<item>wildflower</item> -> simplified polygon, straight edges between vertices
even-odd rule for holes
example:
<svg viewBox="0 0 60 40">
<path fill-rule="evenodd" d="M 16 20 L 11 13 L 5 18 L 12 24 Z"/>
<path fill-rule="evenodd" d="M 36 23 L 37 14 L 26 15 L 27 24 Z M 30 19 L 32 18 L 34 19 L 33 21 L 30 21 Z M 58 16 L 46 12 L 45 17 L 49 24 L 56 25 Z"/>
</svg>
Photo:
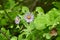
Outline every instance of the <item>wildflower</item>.
<svg viewBox="0 0 60 40">
<path fill-rule="evenodd" d="M 29 24 L 32 20 L 33 22 L 34 16 L 34 15 L 29 12 L 26 14 L 25 14 L 24 18 Z"/>
<path fill-rule="evenodd" d="M 16 15 L 15 22 L 17 24 L 19 24 L 20 20 L 21 19 L 17 16 Z"/>
<path fill-rule="evenodd" d="M 57 30 L 56 29 L 52 29 L 50 32 L 50 35 L 53 36 L 57 36 Z"/>
</svg>

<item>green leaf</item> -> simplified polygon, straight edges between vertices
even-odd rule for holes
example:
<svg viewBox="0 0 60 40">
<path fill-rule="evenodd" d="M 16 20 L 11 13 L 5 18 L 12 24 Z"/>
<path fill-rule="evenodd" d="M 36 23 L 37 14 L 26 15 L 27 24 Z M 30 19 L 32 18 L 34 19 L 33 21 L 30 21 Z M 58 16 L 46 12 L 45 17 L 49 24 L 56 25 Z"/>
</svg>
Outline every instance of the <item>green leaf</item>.
<svg viewBox="0 0 60 40">
<path fill-rule="evenodd" d="M 23 33 L 18 36 L 18 40 L 24 40 L 23 35 L 26 33 Z"/>
<path fill-rule="evenodd" d="M 43 36 L 44 37 L 46 37 L 46 39 L 50 39 L 51 37 L 52 36 L 48 33 L 44 33 Z"/>
<path fill-rule="evenodd" d="M 44 12 L 42 8 L 40 7 L 36 7 L 36 11 L 39 13 Z"/>
<path fill-rule="evenodd" d="M 14 0 L 8 0 L 8 1 L 4 7 L 7 9 L 11 9 L 16 5 Z"/>
<path fill-rule="evenodd" d="M 60 18 L 58 18 L 60 15 L 60 14 L 57 9 L 54 8 L 50 10 L 47 14 L 49 17 L 49 21 L 50 21 L 48 25 L 52 25 L 57 23 L 59 20 L 58 19 Z"/>
<path fill-rule="evenodd" d="M 18 0 L 22 2 L 23 1 L 25 0 Z"/>
<path fill-rule="evenodd" d="M 7 25 L 7 19 L 1 19 L 0 24 L 1 25 Z"/>
<path fill-rule="evenodd" d="M 6 31 L 6 35 L 9 39 L 11 35 L 10 34 L 9 30 Z"/>
<path fill-rule="evenodd" d="M 2 27 L 1 29 L 2 33 L 4 33 L 6 37 L 10 37 L 11 36 L 9 30 L 6 30 L 6 29 Z"/>
<path fill-rule="evenodd" d="M 48 16 L 44 15 L 46 14 L 42 15 L 38 14 L 37 17 L 38 18 L 35 18 L 34 22 L 36 29 L 41 30 L 45 29 L 47 24 L 48 22 L 49 24 L 49 22 L 48 18 L 49 20 Z"/>
<path fill-rule="evenodd" d="M 18 39 L 18 40 L 22 40 L 23 39 L 21 34 L 20 36 L 19 34 Z"/>
<path fill-rule="evenodd" d="M 19 6 L 17 6 L 13 8 L 13 11 L 15 11 L 19 12 L 21 9 L 21 7 Z"/>
<path fill-rule="evenodd" d="M 7 40 L 7 39 L 4 35 L 0 33 L 0 40 Z"/>
<path fill-rule="evenodd" d="M 46 39 L 50 39 L 51 37 L 51 36 L 48 32 L 46 35 Z"/>
<path fill-rule="evenodd" d="M 10 16 L 10 19 L 15 20 L 16 15 L 17 17 L 17 12 L 12 12 L 7 14 L 9 15 L 7 16 Z"/>
<path fill-rule="evenodd" d="M 5 13 L 4 10 L 0 10 L 0 13 Z"/>
<path fill-rule="evenodd" d="M 22 12 L 24 13 L 29 12 L 29 8 L 25 6 L 22 6 Z"/>
<path fill-rule="evenodd" d="M 6 29 L 2 27 L 1 30 L 1 31 L 5 33 L 6 31 Z"/>
<path fill-rule="evenodd" d="M 60 3 L 60 2 L 53 2 L 52 4 L 58 8 L 59 9 L 60 9 L 60 5 L 59 7 Z"/>
<path fill-rule="evenodd" d="M 13 25 L 11 25 L 10 28 L 13 28 Z"/>
<path fill-rule="evenodd" d="M 9 40 L 17 40 L 17 38 L 18 37 L 14 36 Z"/>
<path fill-rule="evenodd" d="M 60 37 L 57 37 L 56 40 L 60 40 Z"/>
</svg>

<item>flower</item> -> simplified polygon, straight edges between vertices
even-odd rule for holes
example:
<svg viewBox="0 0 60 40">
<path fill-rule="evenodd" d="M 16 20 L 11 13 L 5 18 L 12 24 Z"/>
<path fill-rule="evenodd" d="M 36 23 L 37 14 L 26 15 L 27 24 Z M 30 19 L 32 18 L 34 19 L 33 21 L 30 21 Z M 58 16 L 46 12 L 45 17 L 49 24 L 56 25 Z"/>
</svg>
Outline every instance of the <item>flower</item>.
<svg viewBox="0 0 60 40">
<path fill-rule="evenodd" d="M 50 35 L 53 36 L 57 36 L 57 30 L 56 29 L 52 29 L 50 32 Z"/>
<path fill-rule="evenodd" d="M 15 22 L 17 24 L 19 24 L 20 20 L 21 19 L 17 16 L 16 15 Z"/>
<path fill-rule="evenodd" d="M 27 22 L 31 23 L 29 22 L 33 21 L 34 17 L 34 15 L 29 12 L 26 14 L 25 14 L 24 18 Z"/>
</svg>

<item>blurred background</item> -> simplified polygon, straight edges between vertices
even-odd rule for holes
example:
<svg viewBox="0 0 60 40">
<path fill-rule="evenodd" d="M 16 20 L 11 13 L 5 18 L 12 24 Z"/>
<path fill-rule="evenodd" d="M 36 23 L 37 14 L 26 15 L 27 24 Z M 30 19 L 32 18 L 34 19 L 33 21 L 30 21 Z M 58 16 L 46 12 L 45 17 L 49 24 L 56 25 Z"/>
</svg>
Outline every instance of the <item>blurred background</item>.
<svg viewBox="0 0 60 40">
<path fill-rule="evenodd" d="M 18 1 L 18 5 L 22 5 L 26 6 L 31 10 L 29 11 L 33 11 L 36 7 L 37 6 L 39 6 L 43 8 L 45 12 L 46 12 L 53 8 L 54 7 L 58 9 L 60 9 L 59 6 L 60 8 L 59 4 L 60 6 L 60 0 L 13 0 L 17 3 Z M 7 4 L 6 3 L 9 1 L 7 0 L 0 0 L 0 9 L 2 9 L 7 8 L 3 6 Z"/>
</svg>

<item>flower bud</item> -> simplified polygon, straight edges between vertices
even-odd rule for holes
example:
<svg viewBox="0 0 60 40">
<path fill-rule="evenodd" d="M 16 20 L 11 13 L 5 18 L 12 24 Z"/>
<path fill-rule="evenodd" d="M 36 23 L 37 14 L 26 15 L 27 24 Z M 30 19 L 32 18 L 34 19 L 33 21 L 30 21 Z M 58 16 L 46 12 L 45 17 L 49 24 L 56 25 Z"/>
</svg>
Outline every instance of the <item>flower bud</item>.
<svg viewBox="0 0 60 40">
<path fill-rule="evenodd" d="M 50 35 L 53 36 L 57 36 L 57 30 L 53 28 L 50 32 Z"/>
<path fill-rule="evenodd" d="M 19 24 L 20 20 L 21 19 L 17 16 L 16 15 L 15 22 L 17 24 Z"/>
</svg>

